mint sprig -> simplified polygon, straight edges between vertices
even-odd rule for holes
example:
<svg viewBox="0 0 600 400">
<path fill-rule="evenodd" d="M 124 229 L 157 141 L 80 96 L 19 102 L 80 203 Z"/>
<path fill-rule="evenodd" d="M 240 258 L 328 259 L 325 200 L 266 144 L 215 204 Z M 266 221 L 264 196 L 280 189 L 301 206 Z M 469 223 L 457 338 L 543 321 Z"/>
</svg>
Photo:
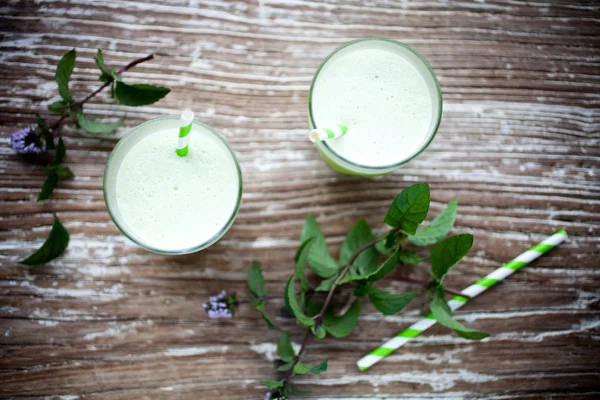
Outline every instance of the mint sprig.
<svg viewBox="0 0 600 400">
<path fill-rule="evenodd" d="M 31 147 L 30 152 L 38 154 L 48 150 L 56 149 L 53 159 L 44 169 L 46 177 L 39 195 L 36 201 L 42 201 L 50 198 L 61 178 L 68 178 L 74 175 L 70 168 L 62 164 L 66 154 L 66 148 L 61 136 L 55 146 L 55 137 L 63 123 L 70 118 L 89 134 L 102 135 L 111 133 L 121 125 L 122 119 L 111 122 L 102 121 L 88 117 L 84 112 L 85 104 L 109 86 L 116 102 L 125 105 L 137 106 L 151 104 L 161 99 L 170 92 L 168 88 L 146 84 L 129 84 L 122 81 L 121 75 L 138 64 L 154 59 L 154 54 L 133 61 L 119 70 L 110 68 L 106 65 L 102 51 L 98 49 L 95 59 L 96 64 L 100 70 L 99 80 L 104 84 L 77 102 L 69 86 L 71 77 L 75 69 L 77 53 L 74 48 L 63 55 L 57 65 L 55 73 L 55 79 L 60 99 L 53 102 L 48 106 L 48 111 L 61 115 L 54 123 L 50 124 L 40 115 L 36 113 L 36 127 L 26 128 L 27 134 L 32 133 L 34 140 L 28 135 L 26 144 L 23 140 L 16 140 L 12 147 L 18 152 L 25 152 L 24 146 Z M 37 256 L 34 260 L 47 262 L 58 256 L 62 252 L 44 252 L 45 257 Z M 20 134 L 21 139 L 24 134 L 22 129 L 14 134 Z M 48 236 L 48 241 L 54 241 L 55 237 Z"/>
<path fill-rule="evenodd" d="M 488 335 L 467 327 L 453 319 L 451 310 L 446 301 L 446 293 L 459 293 L 444 285 L 444 278 L 457 263 L 468 253 L 473 243 L 473 235 L 461 234 L 444 238 L 450 231 L 456 218 L 457 200 L 452 200 L 445 209 L 424 228 L 417 229 L 426 218 L 429 210 L 430 193 L 428 184 L 420 183 L 403 190 L 395 197 L 383 221 L 392 228 L 375 236 L 366 220 L 361 219 L 351 226 L 342 243 L 337 261 L 331 255 L 319 223 L 311 214 L 306 217 L 300 237 L 300 245 L 294 258 L 293 272 L 287 282 L 284 292 L 284 303 L 305 333 L 300 349 L 296 352 L 291 344 L 289 332 L 281 333 L 277 347 L 277 353 L 282 362 L 276 370 L 285 375 L 279 380 L 268 379 L 264 382 L 272 398 L 279 397 L 287 398 L 298 391 L 290 384 L 294 376 L 312 373 L 317 374 L 325 371 L 328 364 L 327 358 L 317 365 L 308 364 L 303 358 L 311 338 L 322 339 L 327 336 L 341 338 L 348 336 L 359 323 L 361 303 L 367 300 L 383 315 L 393 315 L 403 311 L 420 294 L 428 294 L 432 316 L 445 326 L 453 330 L 461 337 L 478 340 Z M 256 309 L 266 318 L 262 305 L 267 299 L 262 272 L 256 263 L 250 267 L 248 284 L 250 304 L 262 304 Z M 429 258 L 431 279 L 427 281 L 400 277 L 408 269 L 402 266 L 412 264 L 411 270 L 425 265 Z M 422 290 L 398 291 L 382 288 L 388 280 L 400 281 L 406 284 L 421 286 Z M 407 243 L 421 246 L 435 244 L 428 257 L 422 251 L 404 248 Z"/>
</svg>

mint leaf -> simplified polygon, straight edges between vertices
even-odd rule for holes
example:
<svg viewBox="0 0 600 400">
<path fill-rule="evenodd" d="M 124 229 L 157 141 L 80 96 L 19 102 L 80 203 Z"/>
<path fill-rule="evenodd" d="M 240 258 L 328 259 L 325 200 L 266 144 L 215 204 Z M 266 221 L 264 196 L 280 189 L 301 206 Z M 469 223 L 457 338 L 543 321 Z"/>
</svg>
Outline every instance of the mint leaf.
<svg viewBox="0 0 600 400">
<path fill-rule="evenodd" d="M 294 366 L 294 373 L 298 375 L 306 374 L 306 373 L 310 372 L 310 367 L 300 362 L 297 362 Z"/>
<path fill-rule="evenodd" d="M 328 333 L 336 337 L 344 337 L 349 335 L 356 325 L 357 323 L 360 311 L 360 305 L 359 300 L 355 300 L 343 316 L 336 316 L 328 309 L 323 318 L 323 326 Z"/>
<path fill-rule="evenodd" d="M 279 327 L 274 324 L 270 319 L 266 313 L 264 309 L 264 301 L 260 300 L 260 301 L 251 297 L 250 296 L 249 301 L 261 315 L 264 321 L 267 325 L 269 330 L 279 330 Z"/>
<path fill-rule="evenodd" d="M 38 194 L 37 202 L 42 201 L 48 199 L 51 195 L 56 187 L 58 183 L 58 175 L 54 172 L 50 172 L 47 176 L 39 195 Z"/>
<path fill-rule="evenodd" d="M 431 300 L 430 305 L 430 309 L 434 317 L 440 324 L 452 329 L 460 336 L 466 339 L 475 340 L 480 340 L 490 336 L 487 333 L 471 329 L 454 320 L 440 299 L 436 297 Z"/>
<path fill-rule="evenodd" d="M 277 348 L 277 356 L 285 362 L 291 362 L 296 358 L 296 354 L 292 346 L 289 334 L 285 332 L 280 336 Z"/>
<path fill-rule="evenodd" d="M 319 225 L 315 218 L 310 214 L 306 217 L 301 234 L 301 242 L 304 242 L 308 239 L 314 237 L 315 240 L 311 247 L 308 258 L 308 261 L 311 268 L 316 274 L 323 278 L 328 278 L 333 276 L 338 271 L 339 267 L 330 254 L 323 234 Z"/>
<path fill-rule="evenodd" d="M 265 286 L 263 274 L 259 263 L 255 261 L 252 264 L 249 270 L 248 275 L 247 285 L 250 292 L 259 299 L 263 298 L 267 293 Z"/>
<path fill-rule="evenodd" d="M 55 77 L 58 87 L 59 93 L 63 100 L 68 103 L 74 101 L 68 87 L 69 80 L 74 68 L 76 56 L 76 51 L 73 49 L 63 55 L 57 66 Z"/>
<path fill-rule="evenodd" d="M 328 364 L 328 360 L 326 357 L 321 363 L 314 367 L 310 368 L 310 372 L 314 374 L 319 374 L 322 372 L 328 371 L 327 370 Z"/>
<path fill-rule="evenodd" d="M 397 250 L 376 270 L 370 275 L 366 277 L 367 280 L 372 282 L 377 281 L 382 279 L 389 273 L 394 270 L 398 262 L 398 257 L 400 250 Z"/>
<path fill-rule="evenodd" d="M 370 228 L 368 224 L 364 219 L 361 219 L 352 226 L 345 239 L 341 247 L 339 259 L 340 265 L 346 265 L 354 253 L 364 245 L 373 240 L 373 236 Z M 352 274 L 360 276 L 367 275 L 373 272 L 377 265 L 378 253 L 374 247 L 370 247 L 360 253 L 360 254 L 354 262 L 352 268 Z"/>
<path fill-rule="evenodd" d="M 285 298 L 286 304 L 290 310 L 296 318 L 302 325 L 312 327 L 314 324 L 314 320 L 304 314 L 296 298 L 295 291 L 295 277 L 296 276 L 292 275 L 289 280 L 287 284 L 285 294 Z"/>
<path fill-rule="evenodd" d="M 376 308 L 385 315 L 392 315 L 397 313 L 406 307 L 412 300 L 416 296 L 417 292 L 412 292 L 397 294 L 392 294 L 382 290 L 372 287 L 368 287 L 367 291 L 369 299 Z"/>
<path fill-rule="evenodd" d="M 89 119 L 84 115 L 82 111 L 77 112 L 77 120 L 80 127 L 88 133 L 93 134 L 106 134 L 112 132 L 120 126 L 123 120 L 118 120 L 114 122 L 107 123 L 97 120 Z"/>
<path fill-rule="evenodd" d="M 311 328 L 311 330 L 314 335 L 317 339 L 321 339 L 325 338 L 327 332 L 326 331 L 324 327 L 320 324 L 318 325 L 313 325 Z"/>
<path fill-rule="evenodd" d="M 423 261 L 425 259 L 424 258 L 417 256 L 415 252 L 406 250 L 400 250 L 399 253 L 398 260 L 404 264 L 417 264 Z"/>
<path fill-rule="evenodd" d="M 385 217 L 384 222 L 393 227 L 402 227 L 402 230 L 409 234 L 414 235 L 418 226 L 426 217 L 429 209 L 430 195 L 429 186 L 424 183 L 418 183 L 403 190 L 394 200 Z"/>
<path fill-rule="evenodd" d="M 282 372 L 289 371 L 293 366 L 294 365 L 293 362 L 289 362 L 289 363 L 284 364 L 278 367 L 277 370 L 277 371 Z"/>
<path fill-rule="evenodd" d="M 59 176 L 73 177 L 72 171 L 68 168 L 60 165 L 64 159 L 66 152 L 66 148 L 62 139 L 60 136 L 53 160 L 48 167 L 43 170 L 47 173 L 47 177 L 44 183 L 41 191 L 36 201 L 42 201 L 47 199 L 50 197 L 57 185 Z"/>
<path fill-rule="evenodd" d="M 433 247 L 430 253 L 430 259 L 433 275 L 438 281 L 442 281 L 443 277 L 447 274 L 449 270 L 465 256 L 473 245 L 473 236 L 470 234 L 461 234 L 459 235 L 451 236 Z"/>
<path fill-rule="evenodd" d="M 51 165 L 61 165 L 64 160 L 64 158 L 66 154 L 66 148 L 62 139 L 62 137 L 59 137 L 58 143 L 53 161 L 52 160 Z"/>
<path fill-rule="evenodd" d="M 312 237 L 303 242 L 300 246 L 295 256 L 295 273 L 301 284 L 302 291 L 306 291 L 309 287 L 305 272 L 305 266 L 308 260 L 309 255 L 310 251 L 315 239 L 316 238 Z"/>
<path fill-rule="evenodd" d="M 103 56 L 101 49 L 97 49 L 97 54 L 94 58 L 96 64 L 102 73 L 99 80 L 106 83 L 112 82 L 116 79 L 117 75 L 116 71 L 112 70 L 112 71 L 106 66 L 104 61 Z"/>
<path fill-rule="evenodd" d="M 368 292 L 370 286 L 367 284 L 363 282 L 357 285 L 354 290 L 353 295 L 357 297 L 363 297 L 367 296 Z"/>
<path fill-rule="evenodd" d="M 394 234 L 388 234 L 388 236 L 384 239 L 386 240 L 380 240 L 376 243 L 375 247 L 378 252 L 383 255 L 388 255 L 393 253 L 395 249 L 396 239 L 396 235 Z"/>
<path fill-rule="evenodd" d="M 49 105 L 48 108 L 49 111 L 59 114 L 63 114 L 64 113 L 68 110 L 69 106 L 65 101 L 61 100 L 60 101 L 56 101 Z"/>
<path fill-rule="evenodd" d="M 268 379 L 264 381 L 262 381 L 262 384 L 266 387 L 270 389 L 278 389 L 283 387 L 284 385 L 285 384 L 281 381 L 277 381 L 272 379 Z"/>
<path fill-rule="evenodd" d="M 142 106 L 151 104 L 161 99 L 169 93 L 170 89 L 163 87 L 146 84 L 127 84 L 121 81 L 116 81 L 115 94 L 117 101 L 121 104 L 129 106 Z"/>
<path fill-rule="evenodd" d="M 48 126 L 46 120 L 36 113 L 35 115 L 36 121 L 40 134 L 46 145 L 47 149 L 54 149 L 54 140 L 53 135 Z"/>
<path fill-rule="evenodd" d="M 457 199 L 452 199 L 444 210 L 425 227 L 417 231 L 415 235 L 408 237 L 409 241 L 415 245 L 420 246 L 425 246 L 435 244 L 444 238 L 451 230 L 454 224 L 457 212 Z"/>
<path fill-rule="evenodd" d="M 52 174 L 56 174 L 59 177 L 73 177 L 74 175 L 72 171 L 67 167 L 60 165 L 54 166 L 56 165 L 51 165 L 43 169 L 48 175 Z"/>
<path fill-rule="evenodd" d="M 56 217 L 48 237 L 42 246 L 38 250 L 28 257 L 20 262 L 21 264 L 28 265 L 37 265 L 46 263 L 60 256 L 66 248 L 69 242 L 69 233 L 60 222 Z"/>
<path fill-rule="evenodd" d="M 330 278 L 322 280 L 318 286 L 316 287 L 315 291 L 329 291 L 333 286 L 337 278 L 337 275 Z"/>
</svg>

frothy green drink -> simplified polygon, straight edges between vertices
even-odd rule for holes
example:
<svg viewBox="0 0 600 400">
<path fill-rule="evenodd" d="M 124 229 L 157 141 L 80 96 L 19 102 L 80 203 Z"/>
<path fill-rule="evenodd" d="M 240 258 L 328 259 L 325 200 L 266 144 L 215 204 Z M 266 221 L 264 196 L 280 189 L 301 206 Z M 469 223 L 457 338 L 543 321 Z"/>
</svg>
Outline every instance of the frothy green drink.
<svg viewBox="0 0 600 400">
<path fill-rule="evenodd" d="M 193 121 L 189 137 L 189 152 L 183 157 L 178 156 L 175 150 L 177 146 L 179 133 L 179 118 L 166 117 L 149 121 L 135 128 L 120 141 L 112 152 L 106 167 L 104 181 L 104 191 L 107 207 L 113 220 L 123 233 L 139 245 L 151 251 L 167 254 L 182 254 L 197 251 L 209 246 L 220 238 L 232 224 L 240 205 L 242 190 L 242 180 L 240 168 L 233 152 L 224 138 L 211 128 L 197 121 Z"/>
<path fill-rule="evenodd" d="M 441 91 L 435 75 L 427 63 L 416 51 L 401 43 L 387 39 L 369 38 L 350 42 L 337 49 L 325 59 L 313 78 L 309 98 L 309 112 L 311 128 L 319 128 L 341 124 L 349 127 L 344 137 L 317 142 L 316 146 L 329 164 L 338 171 L 354 175 L 371 176 L 388 173 L 400 167 L 422 152 L 432 141 L 441 120 L 442 104 Z"/>
</svg>

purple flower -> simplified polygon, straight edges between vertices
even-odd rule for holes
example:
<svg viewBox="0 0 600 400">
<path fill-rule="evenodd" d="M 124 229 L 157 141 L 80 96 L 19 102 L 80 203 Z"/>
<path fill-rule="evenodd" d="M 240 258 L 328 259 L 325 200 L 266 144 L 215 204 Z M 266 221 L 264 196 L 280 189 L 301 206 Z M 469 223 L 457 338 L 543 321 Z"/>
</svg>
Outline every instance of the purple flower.
<svg viewBox="0 0 600 400">
<path fill-rule="evenodd" d="M 232 318 L 236 307 L 238 302 L 235 293 L 232 293 L 231 296 L 228 296 L 226 291 L 222 290 L 218 295 L 210 297 L 208 302 L 204 303 L 203 306 L 209 317 L 213 319 L 226 318 Z"/>
<path fill-rule="evenodd" d="M 35 126 L 30 126 L 19 130 L 13 133 L 11 137 L 11 146 L 17 153 L 22 154 L 39 154 L 45 151 L 46 147 L 45 142 L 41 138 L 35 131 Z"/>
</svg>

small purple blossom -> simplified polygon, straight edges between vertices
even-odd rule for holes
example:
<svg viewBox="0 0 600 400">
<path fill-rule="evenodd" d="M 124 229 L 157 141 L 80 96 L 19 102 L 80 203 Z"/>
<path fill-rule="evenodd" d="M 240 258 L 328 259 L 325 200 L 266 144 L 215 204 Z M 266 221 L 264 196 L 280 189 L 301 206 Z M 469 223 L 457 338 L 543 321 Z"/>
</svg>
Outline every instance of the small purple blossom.
<svg viewBox="0 0 600 400">
<path fill-rule="evenodd" d="M 11 137 L 11 146 L 18 154 L 40 154 L 46 150 L 46 145 L 42 138 L 37 134 L 34 126 L 29 126 L 13 133 Z"/>
<path fill-rule="evenodd" d="M 208 302 L 204 303 L 203 306 L 209 317 L 213 319 L 226 318 L 232 318 L 236 307 L 238 302 L 235 293 L 232 293 L 230 297 L 224 289 L 218 295 L 210 297 Z"/>
</svg>

